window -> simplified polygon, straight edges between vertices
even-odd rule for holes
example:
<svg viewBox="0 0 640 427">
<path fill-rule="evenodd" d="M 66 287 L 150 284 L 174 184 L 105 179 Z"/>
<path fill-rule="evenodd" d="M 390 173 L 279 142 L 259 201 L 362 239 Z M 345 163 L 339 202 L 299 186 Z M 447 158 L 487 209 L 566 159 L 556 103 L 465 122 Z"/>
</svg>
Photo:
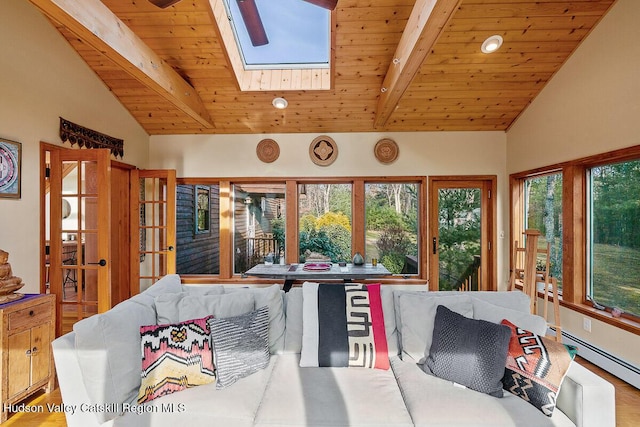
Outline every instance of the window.
<svg viewBox="0 0 640 427">
<path fill-rule="evenodd" d="M 279 264 L 281 257 L 284 262 L 285 246 L 285 184 L 275 183 L 241 183 L 233 186 L 234 247 L 234 273 L 241 273 L 266 260 Z"/>
<path fill-rule="evenodd" d="M 329 68 L 330 36 L 330 11 L 307 2 L 296 0 L 263 1 L 259 0 L 243 2 L 225 0 L 235 37 L 246 68 Z M 256 14 L 256 19 L 244 18 L 247 8 L 250 14 Z M 250 32 L 245 19 L 249 20 L 251 30 Z M 241 11 L 240 4 L 245 11 Z"/>
<path fill-rule="evenodd" d="M 628 313 L 639 315 L 640 299 L 640 159 L 618 163 L 611 163 L 593 167 L 588 170 L 588 232 L 588 298 L 607 307 L 617 307 Z"/>
<path fill-rule="evenodd" d="M 366 183 L 365 188 L 365 212 L 366 220 L 365 241 L 366 245 L 365 257 L 368 262 L 373 258 L 377 258 L 389 271 L 395 274 L 418 274 L 419 270 L 418 255 L 418 225 L 419 221 L 418 212 L 418 196 L 419 185 L 414 183 Z"/>
<path fill-rule="evenodd" d="M 426 280 L 426 244 L 424 233 L 417 231 L 426 229 L 426 198 L 422 195 L 426 187 L 426 177 L 385 177 L 353 178 L 326 177 L 297 179 L 281 178 L 237 178 L 231 179 L 207 178 L 177 178 L 177 273 L 184 275 L 217 275 L 217 278 L 190 277 L 185 279 L 192 284 L 233 278 L 237 279 L 256 264 L 271 260 L 275 263 L 300 263 L 312 259 L 327 259 L 333 262 L 351 262 L 354 253 L 359 252 L 365 256 L 367 264 L 375 257 L 393 273 L 422 281 Z M 196 193 L 207 188 L 209 197 L 207 220 L 202 218 L 207 204 L 201 204 L 199 216 Z M 209 232 L 199 233 L 198 219 L 201 224 L 209 223 Z"/>
<path fill-rule="evenodd" d="M 525 229 L 535 229 L 541 233 L 538 243 L 539 249 L 546 249 L 549 244 L 550 264 L 550 274 L 557 279 L 559 291 L 562 287 L 562 173 L 553 173 L 545 175 L 528 178 L 524 181 L 525 195 Z M 517 239 L 523 239 L 521 235 Z M 519 245 L 523 246 L 524 242 Z"/>
<path fill-rule="evenodd" d="M 352 231 L 352 184 L 332 183 L 321 183 L 319 184 L 299 184 L 299 203 L 298 207 L 299 219 L 299 261 L 304 262 L 308 259 L 327 259 L 333 262 L 347 262 L 351 261 Z"/>
<path fill-rule="evenodd" d="M 541 233 L 541 240 L 551 244 L 551 273 L 560 281 L 562 294 L 561 303 L 571 309 L 588 315 L 636 334 L 640 334 L 640 229 L 640 145 L 639 145 L 512 174 L 510 178 L 512 208 L 511 217 L 511 246 L 520 239 L 525 229 L 538 229 Z"/>
</svg>

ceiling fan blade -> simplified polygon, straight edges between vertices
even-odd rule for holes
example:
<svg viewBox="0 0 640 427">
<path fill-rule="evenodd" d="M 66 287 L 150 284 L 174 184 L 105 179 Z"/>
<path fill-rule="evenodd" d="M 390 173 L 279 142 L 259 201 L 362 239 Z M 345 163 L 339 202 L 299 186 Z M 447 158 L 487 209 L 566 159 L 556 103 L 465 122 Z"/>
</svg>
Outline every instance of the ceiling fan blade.
<svg viewBox="0 0 640 427">
<path fill-rule="evenodd" d="M 180 1 L 181 0 L 149 0 L 150 2 L 156 6 L 164 9 Z"/>
<path fill-rule="evenodd" d="M 268 44 L 268 39 L 256 5 L 255 0 L 237 0 L 237 3 L 251 40 L 253 46 L 260 46 Z"/>
<path fill-rule="evenodd" d="M 333 10 L 336 8 L 338 0 L 303 0 L 328 10 Z"/>
</svg>

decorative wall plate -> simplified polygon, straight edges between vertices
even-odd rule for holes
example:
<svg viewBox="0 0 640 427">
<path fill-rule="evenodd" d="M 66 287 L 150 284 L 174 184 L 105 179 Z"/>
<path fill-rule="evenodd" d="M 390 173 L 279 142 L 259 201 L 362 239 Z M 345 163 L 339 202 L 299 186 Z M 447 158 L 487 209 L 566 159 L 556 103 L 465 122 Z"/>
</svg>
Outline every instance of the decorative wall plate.
<svg viewBox="0 0 640 427">
<path fill-rule="evenodd" d="M 320 166 L 327 166 L 333 163 L 336 159 L 338 155 L 338 148 L 334 140 L 327 136 L 323 135 L 314 139 L 310 145 L 309 150 L 309 154 L 312 162 Z"/>
<path fill-rule="evenodd" d="M 279 146 L 275 140 L 271 139 L 262 139 L 258 144 L 256 150 L 257 155 L 260 160 L 266 163 L 270 163 L 278 159 L 280 152 Z"/>
<path fill-rule="evenodd" d="M 397 144 L 394 140 L 388 138 L 384 138 L 377 142 L 374 148 L 374 153 L 376 158 L 382 163 L 387 164 L 391 163 L 397 159 L 399 152 L 399 148 Z"/>
</svg>

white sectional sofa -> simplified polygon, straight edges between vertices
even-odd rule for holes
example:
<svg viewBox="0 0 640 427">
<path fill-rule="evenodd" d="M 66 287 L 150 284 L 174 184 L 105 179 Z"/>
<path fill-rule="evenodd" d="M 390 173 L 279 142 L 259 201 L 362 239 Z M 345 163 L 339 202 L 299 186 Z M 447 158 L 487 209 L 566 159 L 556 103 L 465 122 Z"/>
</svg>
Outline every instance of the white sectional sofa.
<svg viewBox="0 0 640 427">
<path fill-rule="evenodd" d="M 73 331 L 53 341 L 54 356 L 68 427 L 104 426 L 169 427 L 205 425 L 214 426 L 474 426 L 555 426 L 606 427 L 615 425 L 614 387 L 573 361 L 561 388 L 553 416 L 549 417 L 522 399 L 506 391 L 502 398 L 459 387 L 453 383 L 428 374 L 419 366 L 424 338 L 424 317 L 439 304 L 432 299 L 450 295 L 438 292 L 420 292 L 392 286 L 383 286 L 380 290 L 391 369 L 386 370 L 357 368 L 299 367 L 302 344 L 303 291 L 298 287 L 285 294 L 278 286 L 260 286 L 238 289 L 237 285 L 183 286 L 176 274 L 165 277 L 146 291 L 118 305 L 108 312 L 88 318 L 76 324 Z M 140 327 L 158 322 L 157 305 L 159 295 L 178 294 L 204 300 L 207 294 L 224 294 L 237 292 L 252 293 L 255 307 L 267 305 L 269 309 L 269 342 L 270 358 L 268 366 L 221 390 L 213 383 L 191 388 L 164 396 L 141 405 L 135 404 L 140 382 Z M 474 317 L 508 318 L 517 324 L 517 317 L 529 309 L 528 297 L 519 292 L 469 292 L 455 294 L 475 309 Z M 185 308 L 176 306 L 176 313 Z"/>
</svg>

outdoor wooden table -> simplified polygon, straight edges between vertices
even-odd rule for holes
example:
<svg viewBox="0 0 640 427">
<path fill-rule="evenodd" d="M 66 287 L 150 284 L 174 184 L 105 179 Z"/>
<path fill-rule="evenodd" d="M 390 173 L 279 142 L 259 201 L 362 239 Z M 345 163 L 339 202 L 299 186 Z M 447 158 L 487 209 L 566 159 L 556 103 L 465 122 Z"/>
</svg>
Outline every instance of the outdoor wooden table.
<svg viewBox="0 0 640 427">
<path fill-rule="evenodd" d="M 295 264 L 283 265 L 275 264 L 271 265 L 259 264 L 246 271 L 245 275 L 267 278 L 280 279 L 284 280 L 284 292 L 289 291 L 296 280 L 311 280 L 315 281 L 334 280 L 343 280 L 343 282 L 351 282 L 354 280 L 362 280 L 391 275 L 391 272 L 379 262 L 375 267 L 371 264 L 357 265 L 347 264 L 343 268 L 336 263 L 332 263 L 330 269 L 323 271 L 309 271 L 304 269 L 304 264 Z"/>
</svg>

